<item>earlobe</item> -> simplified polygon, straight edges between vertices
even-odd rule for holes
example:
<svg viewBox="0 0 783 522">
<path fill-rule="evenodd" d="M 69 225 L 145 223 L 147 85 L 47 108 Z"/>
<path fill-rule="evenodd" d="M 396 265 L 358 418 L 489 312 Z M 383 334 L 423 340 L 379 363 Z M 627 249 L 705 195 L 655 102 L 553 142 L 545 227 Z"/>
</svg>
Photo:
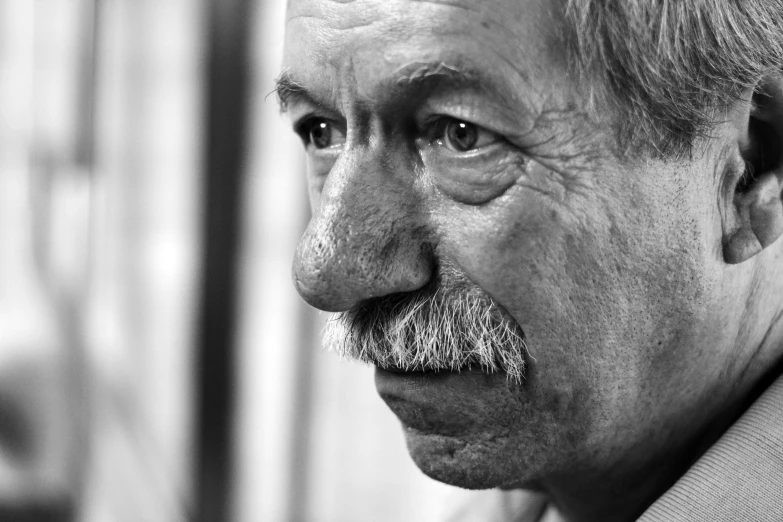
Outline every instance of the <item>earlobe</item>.
<svg viewBox="0 0 783 522">
<path fill-rule="evenodd" d="M 783 233 L 783 165 L 781 161 L 781 149 L 783 145 L 783 79 L 777 75 L 759 85 L 744 112 L 745 120 L 738 123 L 739 136 L 738 147 L 744 169 L 729 186 L 731 193 L 726 195 L 731 201 L 728 216 L 725 216 L 723 250 L 725 262 L 732 264 L 744 262 L 776 242 Z"/>
</svg>

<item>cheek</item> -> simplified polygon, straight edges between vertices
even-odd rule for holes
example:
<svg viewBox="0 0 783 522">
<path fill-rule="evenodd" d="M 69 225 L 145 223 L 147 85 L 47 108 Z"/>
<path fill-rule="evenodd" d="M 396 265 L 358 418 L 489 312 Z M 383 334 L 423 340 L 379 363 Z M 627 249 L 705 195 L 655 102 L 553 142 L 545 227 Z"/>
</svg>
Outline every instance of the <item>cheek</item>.
<svg viewBox="0 0 783 522">
<path fill-rule="evenodd" d="M 699 317 L 706 311 L 705 259 L 709 254 L 699 220 L 686 220 L 689 210 L 665 208 L 642 208 L 637 204 L 612 209 L 605 203 L 585 201 L 583 214 L 588 219 L 576 219 L 571 211 L 537 192 L 527 190 L 480 207 L 452 207 L 441 222 L 440 254 L 454 259 L 472 281 L 485 290 L 513 315 L 527 334 L 532 361 L 528 383 L 565 396 L 576 396 L 610 404 L 615 401 L 634 402 L 671 360 L 664 355 L 687 345 L 698 332 Z M 571 408 L 560 404 L 560 412 Z"/>
<path fill-rule="evenodd" d="M 605 465 L 608 458 L 654 454 L 635 451 L 646 444 L 654 450 L 669 430 L 676 430 L 680 420 L 671 415 L 684 411 L 683 404 L 697 404 L 692 395 L 705 396 L 711 391 L 693 379 L 694 374 L 709 372 L 710 352 L 725 337 L 718 308 L 720 240 L 708 200 L 709 187 L 679 186 L 664 178 L 653 186 L 654 173 L 633 185 L 633 180 L 619 180 L 611 186 L 618 191 L 601 199 L 595 193 L 564 205 L 537 190 L 522 187 L 484 205 L 472 206 L 442 203 L 433 214 L 439 237 L 437 256 L 452 259 L 472 281 L 487 292 L 517 320 L 527 336 L 530 358 L 519 409 L 519 440 L 529 437 L 537 451 L 545 438 L 559 452 L 564 469 L 571 469 L 580 459 Z M 539 425 L 546 437 L 531 432 Z M 548 467 L 559 465 L 549 459 Z"/>
<path fill-rule="evenodd" d="M 334 164 L 334 160 L 330 161 L 326 161 L 314 158 L 310 155 L 306 155 L 305 168 L 309 201 L 311 206 L 311 210 L 314 211 L 319 207 L 323 191 L 330 172 Z"/>
<path fill-rule="evenodd" d="M 519 415 L 523 420 L 518 427 L 523 437 L 530 436 L 535 447 L 545 444 L 560 448 L 559 453 L 569 453 L 562 448 L 584 448 L 584 441 L 611 421 L 601 411 L 614 409 L 604 383 L 608 381 L 606 371 L 633 374 L 633 369 L 622 368 L 622 363 L 604 365 L 619 344 L 616 319 L 626 306 L 626 297 L 617 285 L 617 277 L 613 262 L 607 266 L 603 255 L 605 238 L 589 231 L 572 221 L 549 200 L 532 191 L 528 191 L 505 206 L 501 202 L 489 213 L 494 204 L 481 207 L 462 207 L 441 223 L 448 230 L 441 235 L 438 254 L 454 260 L 471 280 L 489 294 L 515 318 L 525 332 L 530 355 Z"/>
<path fill-rule="evenodd" d="M 504 205 L 500 200 L 484 207 L 466 207 L 452 214 L 444 226 L 447 230 L 440 242 L 441 255 L 452 257 L 471 279 L 511 312 L 526 332 L 533 348 L 546 346 L 547 350 L 578 349 L 581 344 L 598 342 L 606 328 L 598 327 L 605 319 L 604 314 L 596 314 L 596 308 L 608 303 L 623 307 L 616 267 L 624 261 L 604 255 L 610 248 L 605 237 L 569 218 L 557 204 L 527 190 Z"/>
</svg>

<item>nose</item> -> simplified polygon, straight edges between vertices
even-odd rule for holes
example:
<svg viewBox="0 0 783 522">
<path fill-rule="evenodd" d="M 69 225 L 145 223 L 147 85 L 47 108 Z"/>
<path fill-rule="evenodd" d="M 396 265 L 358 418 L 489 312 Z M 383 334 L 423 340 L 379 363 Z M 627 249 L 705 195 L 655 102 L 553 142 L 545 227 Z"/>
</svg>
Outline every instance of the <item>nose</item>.
<svg viewBox="0 0 783 522">
<path fill-rule="evenodd" d="M 296 250 L 293 266 L 293 279 L 298 292 L 312 306 L 327 311 L 345 311 L 370 298 L 414 290 L 425 285 L 432 275 L 432 261 L 422 200 L 415 192 L 412 173 L 390 161 L 368 151 L 352 151 L 346 150 L 334 166 L 324 186 L 319 205 Z"/>
</svg>

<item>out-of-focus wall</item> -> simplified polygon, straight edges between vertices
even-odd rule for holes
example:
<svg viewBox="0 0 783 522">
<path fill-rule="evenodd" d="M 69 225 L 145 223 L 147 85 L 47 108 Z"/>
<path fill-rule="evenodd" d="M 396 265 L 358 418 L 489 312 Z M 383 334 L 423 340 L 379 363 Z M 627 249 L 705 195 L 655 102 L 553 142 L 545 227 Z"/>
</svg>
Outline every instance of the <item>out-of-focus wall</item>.
<svg viewBox="0 0 783 522">
<path fill-rule="evenodd" d="M 102 522 L 174 522 L 187 519 L 191 460 L 192 328 L 200 227 L 198 209 L 202 22 L 199 3 L 188 0 L 0 0 L 0 280 L 0 413 L 17 412 L 15 419 L 0 419 L 3 429 L 19 425 L 27 444 L 21 452 L 0 435 L 0 519 L 71 520 L 65 510 L 43 512 L 40 505 L 72 504 L 75 520 Z M 9 518 L 2 518 L 11 505 L 20 505 Z"/>
<path fill-rule="evenodd" d="M 72 347 L 66 341 L 66 331 L 58 316 L 56 290 L 45 281 L 48 277 L 34 233 L 40 223 L 33 210 L 37 192 L 30 155 L 36 136 L 47 131 L 53 145 L 63 145 L 63 134 L 52 128 L 43 129 L 34 115 L 47 107 L 37 107 L 33 96 L 38 88 L 35 78 L 43 72 L 36 68 L 35 57 L 45 51 L 37 46 L 34 36 L 36 26 L 34 2 L 17 0 L 0 2 L 0 519 L 29 512 L 67 513 L 80 489 L 77 479 L 70 485 L 69 480 L 79 467 L 71 456 L 74 451 L 85 449 L 77 443 L 79 436 L 84 433 L 83 422 L 72 422 L 81 412 L 68 413 L 77 405 L 71 384 L 74 380 L 69 364 Z M 66 63 L 71 47 L 65 45 L 60 49 Z M 52 77 L 64 71 L 48 67 Z M 53 34 L 52 39 L 64 40 L 63 34 Z"/>
<path fill-rule="evenodd" d="M 88 477 L 85 522 L 186 521 L 190 493 L 192 452 L 193 334 L 196 303 L 200 229 L 201 94 L 203 89 L 203 25 L 201 4 L 190 0 L 103 0 L 97 49 L 96 143 L 93 236 L 93 277 L 87 326 L 94 369 L 93 457 Z"/>
</svg>

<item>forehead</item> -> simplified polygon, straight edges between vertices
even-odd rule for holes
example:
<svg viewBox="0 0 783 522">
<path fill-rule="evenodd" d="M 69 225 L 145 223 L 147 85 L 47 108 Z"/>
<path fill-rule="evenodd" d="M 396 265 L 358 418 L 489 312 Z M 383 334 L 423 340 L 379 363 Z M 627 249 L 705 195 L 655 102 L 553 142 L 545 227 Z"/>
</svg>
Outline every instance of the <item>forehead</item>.
<svg viewBox="0 0 783 522">
<path fill-rule="evenodd" d="M 309 87 L 327 84 L 332 91 L 349 88 L 363 95 L 372 92 L 379 81 L 416 73 L 418 64 L 439 64 L 456 69 L 477 70 L 512 82 L 515 87 L 551 89 L 552 82 L 561 82 L 566 69 L 563 48 L 560 37 L 562 15 L 561 2 L 554 0 L 449 0 L 427 1 L 399 0 L 290 0 L 288 8 L 284 68 Z"/>
</svg>

